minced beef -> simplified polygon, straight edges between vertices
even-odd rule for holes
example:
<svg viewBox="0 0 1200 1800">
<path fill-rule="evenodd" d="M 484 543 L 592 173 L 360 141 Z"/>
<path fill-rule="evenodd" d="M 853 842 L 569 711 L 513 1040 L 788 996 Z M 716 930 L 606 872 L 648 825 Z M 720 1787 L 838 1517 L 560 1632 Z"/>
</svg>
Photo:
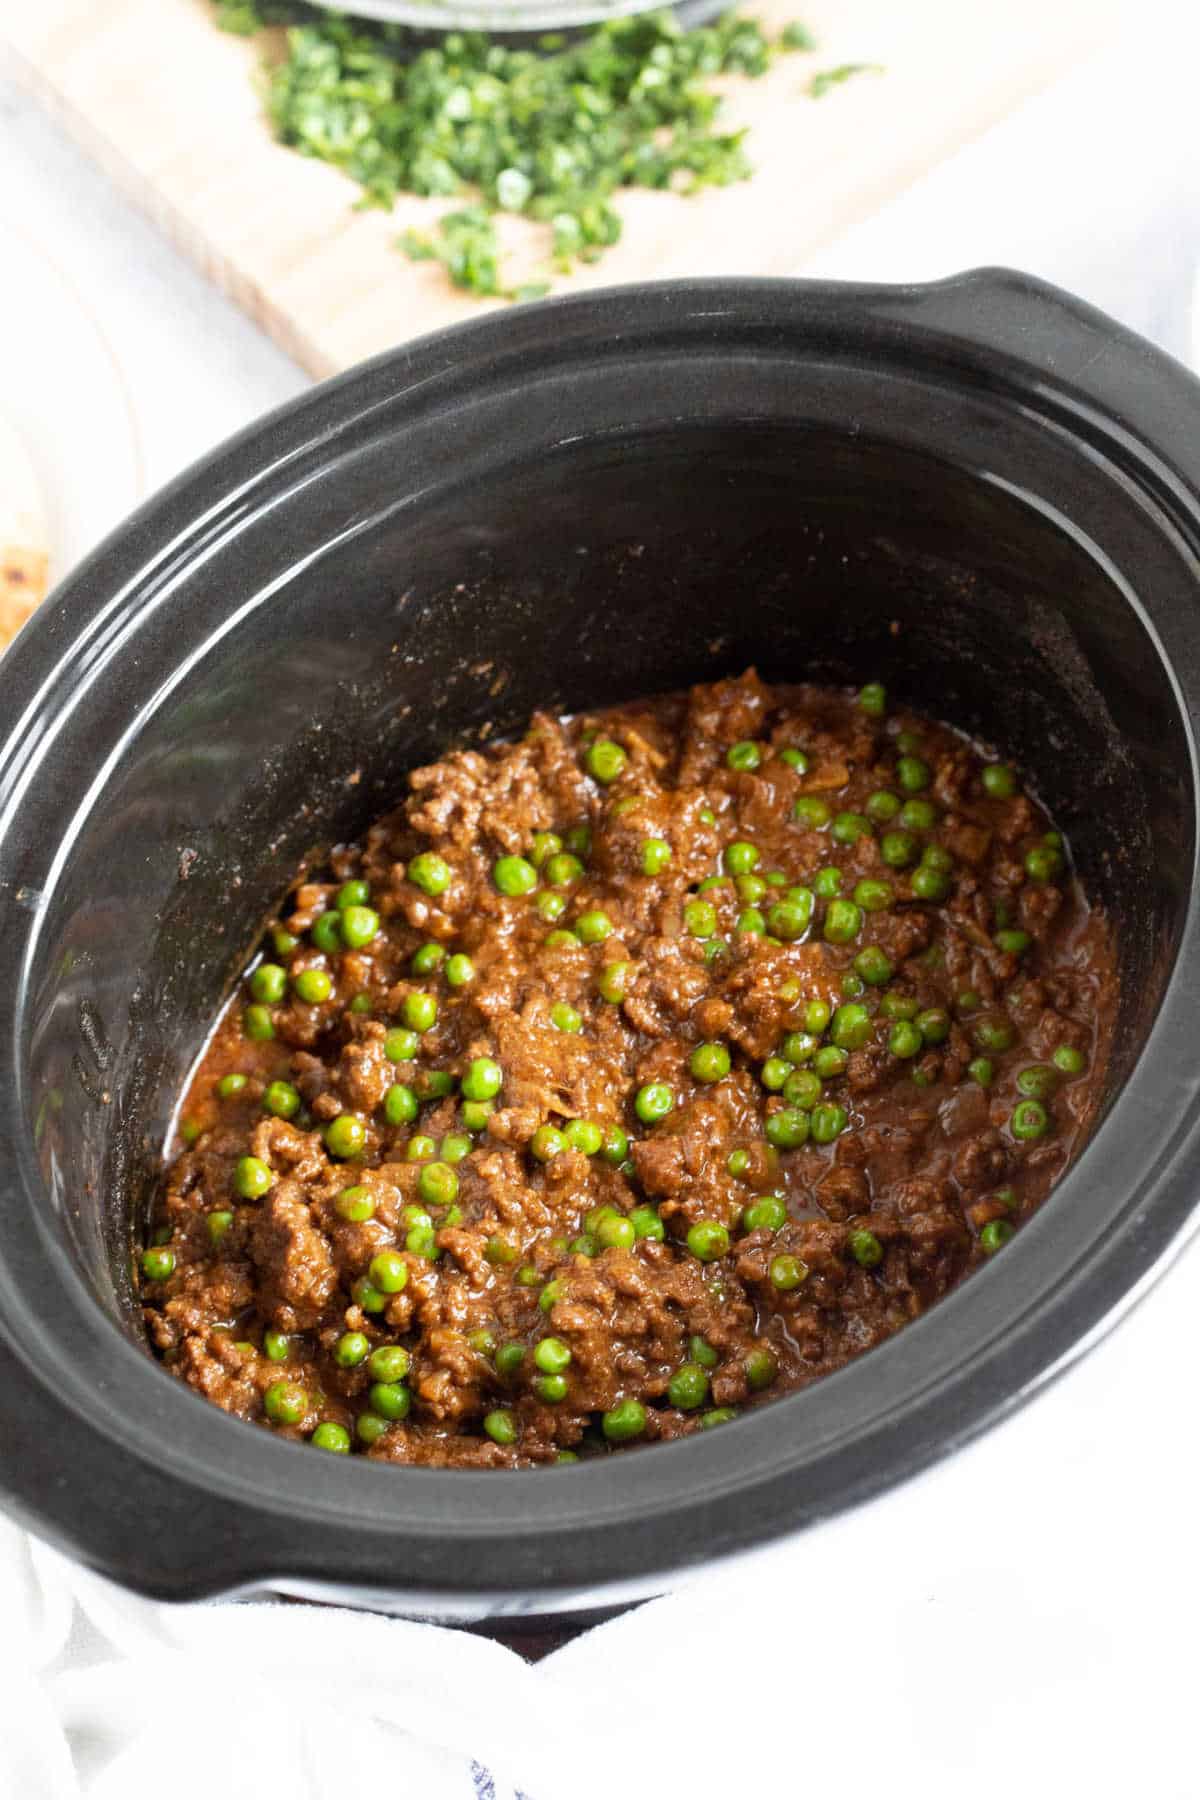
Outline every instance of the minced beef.
<svg viewBox="0 0 1200 1800">
<path fill-rule="evenodd" d="M 816 1379 L 887 1338 L 999 1249 L 1045 1197 L 1087 1135 L 1099 1102 L 1116 992 L 1110 933 L 1071 873 L 1067 848 L 1009 766 L 987 760 L 952 730 L 888 706 L 881 689 L 768 688 L 753 672 L 686 693 L 568 719 L 537 715 L 520 743 L 454 753 L 412 774 L 406 802 L 295 888 L 195 1074 L 140 1274 L 150 1339 L 173 1371 L 225 1410 L 325 1448 L 403 1464 L 512 1469 L 690 1433 Z"/>
</svg>

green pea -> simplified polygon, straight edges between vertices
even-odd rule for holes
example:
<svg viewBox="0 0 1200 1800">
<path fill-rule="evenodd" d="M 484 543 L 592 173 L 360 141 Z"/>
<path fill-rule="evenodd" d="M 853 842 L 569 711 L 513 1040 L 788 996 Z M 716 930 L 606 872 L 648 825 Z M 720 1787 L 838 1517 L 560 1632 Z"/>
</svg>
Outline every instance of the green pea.
<svg viewBox="0 0 1200 1800">
<path fill-rule="evenodd" d="M 220 1209 L 209 1213 L 206 1217 L 206 1225 L 210 1241 L 213 1246 L 218 1245 L 227 1233 L 233 1221 L 234 1214 L 230 1210 Z"/>
<path fill-rule="evenodd" d="M 569 1034 L 578 1034 L 582 1029 L 582 1017 L 574 1007 L 564 1002 L 558 1002 L 552 1006 L 550 1015 L 552 1023 L 556 1029 Z"/>
<path fill-rule="evenodd" d="M 274 1038 L 274 1027 L 270 1012 L 265 1005 L 251 1005 L 246 1008 L 243 1014 L 243 1034 L 252 1041 L 267 1041 Z"/>
<path fill-rule="evenodd" d="M 811 1031 L 788 1033 L 780 1046 L 780 1053 L 785 1060 L 794 1066 L 809 1061 L 819 1046 L 819 1040 Z"/>
<path fill-rule="evenodd" d="M 333 990 L 332 978 L 326 970 L 311 969 L 300 972 L 293 978 L 293 987 L 298 999 L 307 1004 L 322 1004 L 330 998 Z"/>
<path fill-rule="evenodd" d="M 670 865 L 672 853 L 670 845 L 664 839 L 649 839 L 644 841 L 641 847 L 641 865 L 643 873 L 649 878 L 661 873 Z"/>
<path fill-rule="evenodd" d="M 893 899 L 893 890 L 887 882 L 868 878 L 858 882 L 853 891 L 853 900 L 864 912 L 873 913 L 886 910 L 891 906 Z"/>
<path fill-rule="evenodd" d="M 628 984 L 632 974 L 632 965 L 627 962 L 615 962 L 606 965 L 596 974 L 595 986 L 602 999 L 610 1004 L 617 1005 L 625 998 Z"/>
<path fill-rule="evenodd" d="M 694 1334 L 689 1339 L 689 1355 L 691 1360 L 706 1368 L 716 1367 L 720 1359 L 717 1351 L 702 1336 Z"/>
<path fill-rule="evenodd" d="M 779 759 L 792 768 L 800 775 L 807 773 L 809 766 L 809 759 L 802 750 L 794 747 L 785 747 L 777 752 Z"/>
<path fill-rule="evenodd" d="M 417 1134 L 410 1138 L 405 1148 L 405 1160 L 411 1162 L 430 1160 L 436 1155 L 436 1144 L 432 1137 L 422 1134 Z"/>
<path fill-rule="evenodd" d="M 626 765 L 627 759 L 625 750 L 618 744 L 609 739 L 599 738 L 587 750 L 584 761 L 589 774 L 602 785 L 609 785 L 619 777 Z"/>
<path fill-rule="evenodd" d="M 502 1068 L 493 1058 L 479 1057 L 472 1061 L 462 1079 L 461 1092 L 467 1101 L 481 1102 L 493 1099 L 500 1091 L 503 1081 Z"/>
<path fill-rule="evenodd" d="M 287 1082 L 280 1080 L 269 1084 L 263 1095 L 263 1105 L 265 1110 L 278 1118 L 291 1119 L 300 1110 L 301 1098 L 295 1087 Z"/>
<path fill-rule="evenodd" d="M 468 1100 L 463 1102 L 461 1109 L 461 1120 L 466 1132 L 478 1133 L 486 1130 L 489 1119 L 495 1109 L 492 1101 L 478 1102 Z"/>
<path fill-rule="evenodd" d="M 397 1381 L 378 1381 L 369 1389 L 368 1400 L 370 1407 L 375 1414 L 392 1422 L 402 1420 L 408 1416 L 411 1406 L 411 1395 L 407 1387 Z"/>
<path fill-rule="evenodd" d="M 1082 1073 L 1086 1067 L 1086 1057 L 1071 1045 L 1063 1044 L 1056 1048 L 1052 1056 L 1052 1061 L 1058 1070 L 1067 1076 L 1076 1076 Z"/>
<path fill-rule="evenodd" d="M 599 1220 L 594 1234 L 600 1247 L 626 1250 L 632 1248 L 637 1238 L 636 1228 L 631 1218 L 612 1212 Z"/>
<path fill-rule="evenodd" d="M 845 1130 L 848 1123 L 848 1116 L 844 1108 L 837 1104 L 827 1103 L 815 1107 L 809 1116 L 811 1120 L 811 1136 L 814 1142 L 822 1145 L 832 1143 Z"/>
<path fill-rule="evenodd" d="M 438 1016 L 438 1006 L 436 998 L 430 993 L 418 990 L 409 992 L 403 999 L 402 1010 L 406 1024 L 413 1030 L 423 1034 L 433 1028 Z"/>
<path fill-rule="evenodd" d="M 804 1022 L 805 1030 L 818 1036 L 826 1030 L 830 1022 L 832 1010 L 828 1002 L 821 1000 L 813 1000 L 808 1002 L 805 1009 Z"/>
<path fill-rule="evenodd" d="M 819 870 L 813 882 L 814 893 L 817 897 L 828 900 L 837 897 L 841 890 L 843 875 L 841 869 L 834 866 L 826 866 Z"/>
<path fill-rule="evenodd" d="M 372 1286 L 385 1295 L 402 1292 L 408 1282 L 408 1268 L 403 1258 L 398 1252 L 386 1250 L 376 1253 L 368 1266 L 368 1278 Z"/>
<path fill-rule="evenodd" d="M 387 1303 L 387 1296 L 376 1287 L 365 1277 L 360 1277 L 352 1286 L 352 1297 L 362 1310 L 369 1313 L 378 1313 L 385 1310 Z"/>
<path fill-rule="evenodd" d="M 889 790 L 877 790 L 870 795 L 865 804 L 865 810 L 868 817 L 876 823 L 886 823 L 895 818 L 900 809 L 901 803 L 898 797 Z"/>
<path fill-rule="evenodd" d="M 301 939 L 283 927 L 275 927 L 271 933 L 271 941 L 276 954 L 282 957 L 290 955 L 299 945 Z"/>
<path fill-rule="evenodd" d="M 739 896 L 749 906 L 756 905 L 767 893 L 768 885 L 765 879 L 755 874 L 747 874 L 736 877 L 735 886 Z"/>
<path fill-rule="evenodd" d="M 358 1366 L 367 1359 L 370 1349 L 369 1339 L 364 1333 L 357 1331 L 342 1333 L 334 1347 L 334 1360 L 340 1367 L 349 1368 Z"/>
<path fill-rule="evenodd" d="M 581 915 L 576 921 L 575 930 L 581 942 L 588 944 L 600 943 L 610 936 L 614 928 L 610 919 L 602 910 L 591 910 Z"/>
<path fill-rule="evenodd" d="M 988 1222 L 981 1231 L 979 1240 L 981 1248 L 986 1255 L 992 1255 L 1013 1237 L 1016 1229 L 1010 1221 L 1003 1219 L 997 1219 Z"/>
<path fill-rule="evenodd" d="M 728 1048 L 719 1042 L 702 1043 L 694 1049 L 689 1060 L 689 1069 L 695 1079 L 705 1084 L 717 1082 L 728 1076 L 731 1066 L 731 1060 Z"/>
<path fill-rule="evenodd" d="M 979 1019 L 972 1028 L 972 1036 L 980 1049 L 995 1054 L 1001 1054 L 1011 1048 L 1015 1040 L 1015 1032 L 1010 1022 L 1006 1018 L 993 1016 Z"/>
<path fill-rule="evenodd" d="M 175 1252 L 168 1248 L 155 1247 L 144 1250 L 141 1255 L 140 1262 L 142 1273 L 146 1280 L 153 1282 L 162 1282 L 168 1279 L 174 1271 L 176 1264 Z"/>
<path fill-rule="evenodd" d="M 806 1278 L 809 1271 L 803 1260 L 791 1254 L 785 1254 L 775 1256 L 769 1264 L 768 1273 L 771 1283 L 777 1290 L 785 1292 L 794 1291 Z"/>
<path fill-rule="evenodd" d="M 744 1230 L 748 1232 L 759 1230 L 777 1231 L 788 1219 L 786 1203 L 776 1195 L 767 1194 L 759 1196 L 743 1210 L 741 1221 Z"/>
<path fill-rule="evenodd" d="M 978 1057 L 967 1064 L 967 1075 L 978 1085 L 985 1088 L 991 1085 L 994 1079 L 994 1065 L 988 1058 Z"/>
<path fill-rule="evenodd" d="M 451 883 L 452 872 L 449 866 L 441 856 L 431 851 L 418 855 L 409 862 L 406 873 L 408 880 L 432 898 L 444 893 Z"/>
<path fill-rule="evenodd" d="M 604 1435 L 610 1442 L 622 1442 L 631 1440 L 642 1435 L 646 1427 L 646 1412 L 642 1404 L 634 1398 L 626 1398 L 604 1413 L 601 1422 Z"/>
<path fill-rule="evenodd" d="M 684 926 L 689 935 L 705 938 L 713 935 L 717 928 L 717 917 L 715 909 L 708 901 L 695 900 L 688 903 L 684 909 Z"/>
<path fill-rule="evenodd" d="M 356 1416 L 355 1429 L 360 1441 L 369 1446 L 378 1441 L 388 1431 L 388 1421 L 376 1414 L 364 1412 Z"/>
<path fill-rule="evenodd" d="M 565 1377 L 561 1375 L 541 1375 L 534 1378 L 532 1385 L 534 1394 L 545 1403 L 556 1404 L 564 1400 L 568 1392 L 568 1385 Z"/>
<path fill-rule="evenodd" d="M 1013 1112 L 1010 1122 L 1010 1128 L 1014 1137 L 1020 1140 L 1034 1140 L 1044 1135 L 1049 1126 L 1049 1119 L 1045 1108 L 1037 1099 L 1029 1098 L 1019 1102 Z"/>
<path fill-rule="evenodd" d="M 589 826 L 581 823 L 570 828 L 565 835 L 566 850 L 580 857 L 585 857 L 589 855 L 592 847 L 592 834 Z"/>
<path fill-rule="evenodd" d="M 535 1131 L 530 1142 L 530 1149 L 535 1158 L 542 1163 L 547 1163 L 567 1149 L 567 1140 L 561 1131 L 548 1124 L 544 1124 Z"/>
<path fill-rule="evenodd" d="M 770 1092 L 776 1092 L 783 1088 L 791 1072 L 792 1065 L 782 1057 L 772 1056 L 765 1061 L 761 1068 L 759 1078 L 762 1085 Z"/>
<path fill-rule="evenodd" d="M 919 1003 L 914 997 L 891 993 L 881 996 L 880 1009 L 882 1014 L 890 1019 L 914 1020 L 919 1010 Z"/>
<path fill-rule="evenodd" d="M 340 914 L 335 911 L 319 915 L 311 927 L 310 934 L 314 946 L 326 954 L 335 954 L 343 948 Z"/>
<path fill-rule="evenodd" d="M 341 1190 L 334 1203 L 335 1210 L 340 1217 L 350 1222 L 361 1223 L 373 1217 L 376 1209 L 374 1199 L 369 1190 L 361 1185 L 352 1185 Z"/>
<path fill-rule="evenodd" d="M 571 1255 L 581 1255 L 592 1259 L 599 1254 L 599 1246 L 594 1236 L 589 1233 L 584 1233 L 570 1242 L 568 1248 Z"/>
<path fill-rule="evenodd" d="M 787 943 L 801 938 L 811 925 L 815 903 L 815 896 L 812 889 L 805 887 L 794 887 L 789 890 L 786 898 L 775 903 L 769 910 L 766 921 L 772 935 Z"/>
<path fill-rule="evenodd" d="M 380 926 L 379 914 L 375 910 L 365 906 L 351 906 L 341 913 L 341 931 L 345 944 L 352 949 L 359 949 L 371 942 L 379 932 Z"/>
<path fill-rule="evenodd" d="M 822 1082 L 813 1070 L 801 1069 L 796 1071 L 788 1078 L 783 1090 L 783 1097 L 789 1106 L 809 1110 L 819 1101 L 822 1091 Z"/>
<path fill-rule="evenodd" d="M 1024 866 L 1027 874 L 1032 881 L 1039 883 L 1047 883 L 1053 880 L 1063 871 L 1064 861 L 1060 850 L 1053 846 L 1043 844 L 1030 849 L 1024 860 Z"/>
<path fill-rule="evenodd" d="M 445 958 L 445 951 L 442 945 L 431 942 L 423 945 L 415 952 L 411 960 L 411 972 L 415 975 L 425 975 L 433 972 Z"/>
<path fill-rule="evenodd" d="M 603 1144 L 601 1153 L 605 1161 L 617 1167 L 624 1162 L 628 1153 L 628 1135 L 620 1125 L 611 1123 L 605 1127 Z"/>
<path fill-rule="evenodd" d="M 832 811 L 828 803 L 816 796 L 802 796 L 794 804 L 793 815 L 796 821 L 807 829 L 814 830 L 822 829 L 829 824 L 832 817 Z"/>
<path fill-rule="evenodd" d="M 855 1260 L 861 1267 L 869 1269 L 877 1266 L 883 1261 L 884 1249 L 878 1237 L 868 1229 L 860 1228 L 850 1233 L 848 1240 L 848 1247 Z"/>
<path fill-rule="evenodd" d="M 729 844 L 724 851 L 722 861 L 726 872 L 735 876 L 751 873 L 757 866 L 760 860 L 760 851 L 753 845 L 744 841 L 736 841 Z"/>
<path fill-rule="evenodd" d="M 808 1139 L 810 1128 L 809 1112 L 800 1108 L 786 1108 L 770 1115 L 766 1120 L 764 1130 L 768 1143 L 778 1149 L 791 1149 L 802 1146 Z"/>
<path fill-rule="evenodd" d="M 736 1179 L 741 1177 L 748 1169 L 750 1160 L 748 1151 L 741 1149 L 736 1149 L 727 1157 L 726 1168 L 730 1176 Z"/>
<path fill-rule="evenodd" d="M 836 841 L 851 846 L 861 838 L 874 834 L 870 819 L 863 814 L 846 811 L 836 815 L 832 821 L 831 834 Z"/>
<path fill-rule="evenodd" d="M 698 1422 L 699 1428 L 705 1430 L 717 1427 L 733 1420 L 737 1417 L 737 1408 L 727 1406 L 709 1410 L 701 1415 Z"/>
<path fill-rule="evenodd" d="M 849 1060 L 847 1051 L 837 1046 L 829 1045 L 821 1048 L 814 1056 L 812 1066 L 815 1073 L 823 1080 L 835 1078 L 845 1072 Z"/>
<path fill-rule="evenodd" d="M 634 1209 L 629 1216 L 637 1239 L 648 1239 L 661 1242 L 665 1240 L 665 1228 L 657 1212 L 652 1206 L 644 1205 Z"/>
<path fill-rule="evenodd" d="M 861 710 L 871 717 L 879 718 L 885 715 L 887 704 L 887 695 L 885 687 L 881 683 L 873 682 L 863 686 L 858 695 L 858 704 Z"/>
<path fill-rule="evenodd" d="M 420 1198 L 427 1206 L 447 1207 L 456 1200 L 459 1190 L 459 1179 L 453 1167 L 445 1161 L 432 1161 L 422 1166 L 417 1180 L 417 1191 Z"/>
<path fill-rule="evenodd" d="M 281 1380 L 271 1385 L 266 1391 L 263 1397 L 264 1412 L 273 1423 L 293 1425 L 299 1423 L 307 1410 L 309 1402 L 306 1390 L 296 1383 Z"/>
<path fill-rule="evenodd" d="M 913 872 L 911 883 L 914 896 L 928 903 L 937 903 L 946 899 L 951 891 L 952 882 L 950 876 L 939 870 L 923 864 Z"/>
<path fill-rule="evenodd" d="M 334 898 L 335 907 L 341 912 L 354 907 L 368 904 L 371 896 L 368 882 L 360 878 L 348 880 L 341 885 Z"/>
<path fill-rule="evenodd" d="M 589 1120 L 576 1118 L 568 1123 L 564 1131 L 564 1136 L 569 1146 L 587 1156 L 595 1155 L 601 1150 L 605 1136 L 600 1126 Z"/>
<path fill-rule="evenodd" d="M 529 860 L 536 869 L 541 869 L 551 856 L 561 853 L 563 845 L 561 837 L 553 832 L 541 831 L 534 833 L 531 842 Z"/>
<path fill-rule="evenodd" d="M 859 975 L 851 969 L 843 974 L 840 981 L 840 992 L 845 999 L 859 999 L 866 991 L 866 985 Z"/>
<path fill-rule="evenodd" d="M 1031 947 L 1032 937 L 1021 929 L 1006 929 L 997 932 L 993 940 L 997 948 L 1006 954 L 1020 956 Z"/>
<path fill-rule="evenodd" d="M 914 1023 L 921 1034 L 925 1044 L 936 1045 L 945 1041 L 949 1035 L 951 1023 L 948 1013 L 942 1008 L 935 1007 L 926 1009 L 917 1014 Z"/>
<path fill-rule="evenodd" d="M 351 1114 L 342 1114 L 331 1121 L 324 1129 L 323 1136 L 325 1146 L 331 1155 L 343 1160 L 360 1156 L 366 1143 L 366 1128 L 363 1122 Z"/>
<path fill-rule="evenodd" d="M 238 1159 L 234 1171 L 234 1184 L 237 1192 L 243 1199 L 256 1199 L 266 1194 L 273 1184 L 274 1176 L 270 1168 L 259 1158 L 248 1155 Z"/>
<path fill-rule="evenodd" d="M 712 891 L 729 892 L 731 885 L 736 886 L 736 882 L 731 884 L 730 878 L 724 875 L 716 875 L 705 878 L 697 884 L 696 893 L 701 896 Z"/>
<path fill-rule="evenodd" d="M 349 1431 L 339 1423 L 331 1421 L 320 1422 L 311 1435 L 309 1442 L 316 1448 L 337 1454 L 349 1454 L 351 1442 Z"/>
<path fill-rule="evenodd" d="M 517 1372 L 524 1360 L 525 1347 L 517 1341 L 502 1344 L 496 1351 L 495 1360 L 497 1371 L 505 1379 Z"/>
<path fill-rule="evenodd" d="M 502 1237 L 493 1235 L 486 1240 L 484 1247 L 484 1257 L 491 1265 L 506 1265 L 517 1261 L 518 1251 Z"/>
<path fill-rule="evenodd" d="M 748 1384 L 752 1391 L 760 1391 L 771 1385 L 778 1376 L 778 1362 L 772 1351 L 767 1346 L 760 1346 L 748 1354 L 744 1366 Z"/>
<path fill-rule="evenodd" d="M 290 1353 L 290 1341 L 286 1334 L 269 1327 L 263 1334 L 263 1350 L 268 1359 L 275 1362 L 285 1361 Z"/>
<path fill-rule="evenodd" d="M 877 986 L 883 985 L 890 981 L 894 973 L 893 966 L 884 952 L 878 946 L 867 946 L 855 956 L 853 967 L 862 980 L 870 985 Z"/>
<path fill-rule="evenodd" d="M 915 861 L 919 851 L 919 846 L 911 831 L 899 830 L 886 833 L 880 841 L 880 855 L 885 864 L 893 868 L 903 868 Z"/>
<path fill-rule="evenodd" d="M 717 1260 L 728 1252 L 730 1241 L 728 1229 L 716 1220 L 701 1220 L 689 1228 L 686 1240 L 689 1251 L 700 1260 L 706 1262 Z"/>
<path fill-rule="evenodd" d="M 981 773 L 981 780 L 985 791 L 991 798 L 1006 799 L 1016 795 L 1018 783 L 1015 774 L 1010 765 L 998 762 L 984 767 Z"/>
<path fill-rule="evenodd" d="M 384 1053 L 388 1060 L 395 1062 L 414 1059 L 419 1048 L 419 1035 L 414 1031 L 406 1028 L 396 1027 L 388 1030 L 384 1040 Z"/>
<path fill-rule="evenodd" d="M 1057 1069 L 1050 1065 L 1035 1065 L 1023 1069 L 1017 1076 L 1017 1088 L 1023 1096 L 1044 1101 L 1052 1098 L 1057 1089 L 1059 1081 Z"/>
<path fill-rule="evenodd" d="M 698 1363 L 690 1362 L 682 1365 L 672 1376 L 668 1384 L 667 1393 L 671 1405 L 682 1410 L 694 1410 L 705 1403 L 709 1390 L 709 1379 L 705 1370 Z"/>
<path fill-rule="evenodd" d="M 508 897 L 520 897 L 531 893 L 537 885 L 537 871 L 530 862 L 520 856 L 507 855 L 495 861 L 492 871 L 493 882 L 499 892 Z"/>
<path fill-rule="evenodd" d="M 672 1091 L 666 1083 L 656 1082 L 642 1086 L 636 1095 L 634 1106 L 637 1117 L 645 1124 L 653 1124 L 664 1118 L 674 1109 L 675 1101 Z"/>
<path fill-rule="evenodd" d="M 758 744 L 752 741 L 742 741 L 731 746 L 726 755 L 726 764 L 731 770 L 747 772 L 757 770 L 762 762 L 762 753 Z"/>
<path fill-rule="evenodd" d="M 539 1341 L 534 1350 L 533 1359 L 538 1369 L 547 1374 L 561 1374 L 572 1362 L 572 1353 L 568 1345 L 560 1338 L 553 1336 L 548 1336 Z"/>
<path fill-rule="evenodd" d="M 216 1092 L 220 1098 L 230 1098 L 243 1090 L 247 1084 L 247 1075 L 240 1073 L 231 1073 L 220 1079 L 216 1085 Z"/>
<path fill-rule="evenodd" d="M 863 915 L 860 909 L 854 902 L 841 899 L 835 899 L 829 902 L 826 912 L 823 933 L 826 942 L 837 944 L 848 944 L 857 936 L 862 927 Z"/>
<path fill-rule="evenodd" d="M 535 903 L 540 916 L 548 922 L 553 922 L 559 919 L 566 910 L 567 901 L 563 895 L 552 892 L 543 892 L 537 895 Z"/>
<path fill-rule="evenodd" d="M 583 864 L 575 854 L 564 852 L 549 859 L 545 867 L 545 877 L 553 887 L 566 887 L 571 885 L 581 877 L 584 871 Z"/>
<path fill-rule="evenodd" d="M 907 793 L 917 793 L 928 787 L 931 777 L 931 772 L 928 766 L 921 758 L 910 755 L 904 755 L 897 760 L 896 775 L 899 786 Z"/>
<path fill-rule="evenodd" d="M 839 1006 L 833 1016 L 831 1035 L 834 1046 L 849 1051 L 862 1049 L 870 1038 L 872 1027 L 871 1015 L 866 1006 L 855 1001 Z"/>
<path fill-rule="evenodd" d="M 930 830 L 936 825 L 938 815 L 936 807 L 929 800 L 920 798 L 910 798 L 901 809 L 898 818 L 899 825 L 904 829 L 909 831 Z"/>
<path fill-rule="evenodd" d="M 888 1038 L 888 1049 L 891 1055 L 906 1060 L 918 1056 L 924 1047 L 924 1040 L 918 1026 L 913 1022 L 901 1019 L 894 1024 Z"/>
<path fill-rule="evenodd" d="M 267 962 L 259 965 L 254 971 L 250 980 L 251 993 L 256 1001 L 269 1004 L 279 1003 L 283 998 L 286 990 L 287 972 L 279 965 Z"/>
</svg>

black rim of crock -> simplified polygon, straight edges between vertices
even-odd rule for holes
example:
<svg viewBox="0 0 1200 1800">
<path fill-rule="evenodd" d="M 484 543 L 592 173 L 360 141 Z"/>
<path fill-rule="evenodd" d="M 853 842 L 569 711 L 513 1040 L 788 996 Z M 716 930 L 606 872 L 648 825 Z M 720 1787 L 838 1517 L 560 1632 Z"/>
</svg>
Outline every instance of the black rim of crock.
<svg viewBox="0 0 1200 1800">
<path fill-rule="evenodd" d="M 1022 1402 L 1089 1345 L 1144 1293 L 1190 1233 L 1200 1118 L 1200 1058 L 1195 1047 L 1197 909 L 1191 904 L 1160 1016 L 1118 1103 L 1059 1188 L 1115 1194 L 1096 1209 L 1103 1226 L 1080 1255 L 1053 1204 L 1027 1225 L 1004 1257 L 880 1349 L 801 1394 L 775 1402 L 714 1433 L 565 1468 L 506 1474 L 394 1469 L 356 1458 L 321 1457 L 229 1418 L 177 1382 L 120 1333 L 39 1211 L 42 1184 L 29 1139 L 22 1082 L 23 995 L 37 923 L 4 886 L 5 845 L 20 841 L 22 792 L 78 683 L 73 658 L 81 639 L 137 618 L 138 590 L 150 571 L 194 548 L 222 515 L 251 505 L 283 468 L 325 453 L 376 415 L 444 404 L 478 371 L 588 353 L 618 341 L 712 350 L 730 340 L 784 348 L 818 343 L 945 372 L 1003 395 L 1118 468 L 1194 567 L 1200 555 L 1200 388 L 1180 366 L 1090 308 L 1040 281 L 1001 270 L 986 270 L 915 288 L 747 279 L 657 283 L 547 302 L 448 329 L 371 360 L 252 425 L 150 500 L 55 592 L 5 665 L 7 725 L 0 752 L 0 1023 L 13 1072 L 0 1103 L 0 1214 L 7 1223 L 0 1251 L 1 1490 L 18 1516 L 100 1569 L 148 1592 L 184 1598 L 264 1584 L 306 1590 L 517 1612 L 662 1588 L 673 1571 L 733 1554 L 870 1497 L 948 1452 Z M 1149 618 L 1180 697 L 1195 775 L 1200 626 L 1186 606 L 1172 622 Z M 63 1365 L 62 1326 L 76 1332 L 77 1366 Z"/>
</svg>

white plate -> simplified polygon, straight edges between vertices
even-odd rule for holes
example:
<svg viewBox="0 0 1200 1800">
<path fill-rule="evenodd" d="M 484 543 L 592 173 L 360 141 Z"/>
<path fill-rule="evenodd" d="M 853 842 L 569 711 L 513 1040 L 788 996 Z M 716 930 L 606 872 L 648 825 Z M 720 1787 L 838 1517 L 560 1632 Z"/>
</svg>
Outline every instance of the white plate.
<svg viewBox="0 0 1200 1800">
<path fill-rule="evenodd" d="M 47 511 L 51 583 L 57 582 L 136 504 L 144 488 L 141 450 L 131 401 L 112 349 L 90 312 L 85 299 L 53 257 L 7 217 L 0 219 L 0 412 L 17 433 L 34 468 Z"/>
</svg>

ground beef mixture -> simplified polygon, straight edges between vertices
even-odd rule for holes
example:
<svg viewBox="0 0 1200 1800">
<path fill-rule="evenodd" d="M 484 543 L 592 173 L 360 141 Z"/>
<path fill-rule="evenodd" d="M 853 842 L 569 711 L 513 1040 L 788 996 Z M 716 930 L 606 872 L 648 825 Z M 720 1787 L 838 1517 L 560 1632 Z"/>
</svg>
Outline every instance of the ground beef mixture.
<svg viewBox="0 0 1200 1800">
<path fill-rule="evenodd" d="M 416 769 L 401 807 L 296 887 L 194 1077 L 140 1278 L 152 1341 L 175 1374 L 227 1411 L 318 1447 L 397 1463 L 499 1469 L 548 1463 L 712 1428 L 752 1403 L 799 1388 L 883 1341 L 1001 1248 L 1044 1198 L 1085 1137 L 1096 1113 L 1116 992 L 1110 935 L 1070 872 L 1067 847 L 1007 763 L 987 760 L 952 730 L 889 706 L 883 689 L 769 688 L 755 674 L 570 720 L 537 715 L 522 740 Z"/>
</svg>

